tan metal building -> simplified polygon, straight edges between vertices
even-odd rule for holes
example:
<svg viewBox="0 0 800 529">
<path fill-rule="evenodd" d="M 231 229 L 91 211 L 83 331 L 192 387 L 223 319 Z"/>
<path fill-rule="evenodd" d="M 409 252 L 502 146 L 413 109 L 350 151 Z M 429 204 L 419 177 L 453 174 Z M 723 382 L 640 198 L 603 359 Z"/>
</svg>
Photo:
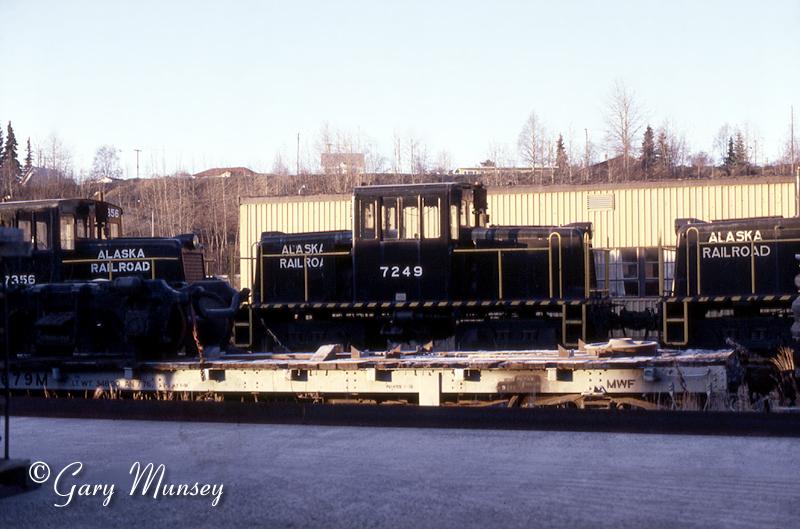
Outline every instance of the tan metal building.
<svg viewBox="0 0 800 529">
<path fill-rule="evenodd" d="M 490 223 L 498 225 L 559 225 L 575 222 L 593 222 L 593 247 L 611 249 L 611 261 L 614 265 L 610 275 L 613 293 L 623 296 L 656 296 L 657 280 L 652 277 L 658 259 L 655 247 L 675 245 L 674 219 L 691 217 L 706 220 L 767 216 L 793 216 L 797 215 L 796 200 L 798 190 L 793 177 L 768 177 L 770 178 L 690 181 L 641 182 L 582 186 L 506 187 L 488 188 L 488 200 Z M 350 195 L 264 197 L 242 198 L 240 202 L 240 235 L 243 279 L 252 277 L 251 260 L 261 233 L 266 231 L 299 232 L 351 229 L 352 204 Z"/>
</svg>

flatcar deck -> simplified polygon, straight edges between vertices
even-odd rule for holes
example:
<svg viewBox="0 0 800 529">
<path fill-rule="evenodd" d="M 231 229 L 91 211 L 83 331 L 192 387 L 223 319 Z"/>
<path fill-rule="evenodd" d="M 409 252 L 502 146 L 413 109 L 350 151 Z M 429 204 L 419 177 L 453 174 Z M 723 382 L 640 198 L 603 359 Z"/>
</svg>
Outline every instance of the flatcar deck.
<svg viewBox="0 0 800 529">
<path fill-rule="evenodd" d="M 661 351 L 655 356 L 630 356 L 598 357 L 579 351 L 559 354 L 555 351 L 447 352 L 427 354 L 407 353 L 354 357 L 338 353 L 331 346 L 314 354 L 241 354 L 202 361 L 186 360 L 131 363 L 118 360 L 99 360 L 61 359 L 57 362 L 43 360 L 12 364 L 10 382 L 12 390 L 33 390 L 80 395 L 172 393 L 171 398 L 210 393 L 221 398 L 248 395 L 262 400 L 292 398 L 317 402 L 356 401 L 375 402 L 398 401 L 434 406 L 448 404 L 476 404 L 503 401 L 534 406 L 573 403 L 582 407 L 613 403 L 647 407 L 657 396 L 663 396 L 667 405 L 687 395 L 704 396 L 706 403 L 714 398 L 724 398 L 735 375 L 736 357 L 732 351 Z"/>
</svg>

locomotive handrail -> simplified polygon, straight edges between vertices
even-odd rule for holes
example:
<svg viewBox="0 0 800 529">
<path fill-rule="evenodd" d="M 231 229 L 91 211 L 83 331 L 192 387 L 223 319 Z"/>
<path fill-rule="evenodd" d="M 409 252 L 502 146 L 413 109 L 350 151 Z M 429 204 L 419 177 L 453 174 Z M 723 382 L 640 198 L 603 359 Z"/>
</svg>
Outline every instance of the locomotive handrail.
<svg viewBox="0 0 800 529">
<path fill-rule="evenodd" d="M 475 253 L 502 252 L 512 252 L 516 251 L 520 252 L 531 251 L 548 251 L 548 248 L 478 248 L 474 249 L 454 249 L 453 252 L 456 253 L 466 253 L 470 252 Z"/>
<path fill-rule="evenodd" d="M 350 251 L 343 251 L 341 252 L 331 252 L 309 253 L 296 253 L 274 254 L 262 254 L 262 258 L 295 257 L 301 256 L 310 257 L 315 257 L 322 256 L 320 257 L 331 256 L 343 256 L 350 255 Z"/>
<path fill-rule="evenodd" d="M 558 240 L 558 262 L 559 284 L 559 298 L 563 297 L 563 292 L 562 285 L 563 281 L 562 274 L 562 256 L 561 235 L 557 232 L 552 232 L 548 237 L 548 247 L 549 253 L 548 257 L 549 267 L 549 275 L 550 297 L 554 297 L 552 263 L 552 248 L 551 239 L 556 236 Z"/>
<path fill-rule="evenodd" d="M 245 284 L 253 286 L 255 285 L 255 269 L 256 267 L 251 264 L 254 262 L 257 264 L 258 258 L 256 257 L 257 253 L 257 250 L 254 251 L 255 247 L 259 244 L 259 240 L 250 245 L 250 251 L 248 256 L 239 256 L 240 266 L 240 275 L 242 270 L 242 261 L 246 261 L 250 262 L 251 266 L 250 267 L 248 280 L 249 281 Z M 248 295 L 248 302 L 252 301 L 253 292 L 251 290 Z"/>
<path fill-rule="evenodd" d="M 751 241 L 750 244 L 751 271 L 751 293 L 756 294 L 756 278 L 755 267 L 756 265 L 754 247 L 754 242 Z"/>
<path fill-rule="evenodd" d="M 690 253 L 689 232 L 694 231 L 696 235 L 696 240 L 695 247 L 696 251 L 697 285 L 697 295 L 701 295 L 701 281 L 700 258 L 700 241 L 699 230 L 695 227 L 689 227 L 686 231 L 686 244 L 687 248 L 686 253 L 686 265 L 687 263 L 686 272 L 687 296 L 691 296 L 690 281 L 691 276 L 690 271 Z"/>
</svg>

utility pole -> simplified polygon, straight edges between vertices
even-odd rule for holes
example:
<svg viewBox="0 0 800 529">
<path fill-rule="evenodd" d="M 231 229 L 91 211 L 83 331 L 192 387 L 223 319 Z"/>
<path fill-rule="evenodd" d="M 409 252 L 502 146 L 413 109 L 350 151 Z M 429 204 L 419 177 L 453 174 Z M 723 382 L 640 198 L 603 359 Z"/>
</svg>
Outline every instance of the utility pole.
<svg viewBox="0 0 800 529">
<path fill-rule="evenodd" d="M 141 149 L 134 149 L 134 150 L 136 153 L 136 178 L 139 179 L 139 155 L 141 151 Z"/>
<path fill-rule="evenodd" d="M 298 131 L 297 135 L 297 139 L 296 160 L 296 175 L 299 176 L 300 174 L 299 164 L 300 148 L 300 134 Z"/>
<path fill-rule="evenodd" d="M 794 125 L 794 121 L 793 104 L 790 108 L 791 117 L 790 120 L 790 145 L 791 167 L 791 174 L 794 175 L 795 173 L 795 146 Z"/>
<path fill-rule="evenodd" d="M 588 128 L 585 128 L 585 156 L 584 163 L 585 167 L 584 178 L 584 183 L 588 183 L 589 179 L 589 158 L 588 135 Z"/>
</svg>

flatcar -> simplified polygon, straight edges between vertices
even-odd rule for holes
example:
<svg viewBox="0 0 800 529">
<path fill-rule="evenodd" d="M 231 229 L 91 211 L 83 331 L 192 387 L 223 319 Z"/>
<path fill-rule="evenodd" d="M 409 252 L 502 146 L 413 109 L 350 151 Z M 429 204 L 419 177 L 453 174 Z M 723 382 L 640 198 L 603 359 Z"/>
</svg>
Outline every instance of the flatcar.
<svg viewBox="0 0 800 529">
<path fill-rule="evenodd" d="M 663 322 L 661 339 L 666 345 L 681 347 L 720 347 L 732 342 L 753 350 L 772 350 L 789 342 L 792 319 L 791 303 L 798 293 L 795 281 L 798 271 L 795 255 L 800 254 L 800 218 L 762 217 L 707 222 L 696 219 L 676 219 L 677 243 L 673 286 L 663 300 L 662 311 Z"/>
<path fill-rule="evenodd" d="M 220 347 L 227 343 L 238 297 L 224 281 L 206 277 L 202 250 L 194 234 L 171 237 L 123 237 L 122 209 L 113 204 L 89 199 L 60 199 L 0 203 L 0 225 L 19 229 L 32 248 L 30 256 L 4 258 L 3 263 L 3 281 L 7 291 L 12 348 L 21 357 L 118 354 L 140 357 L 164 353 L 193 351 L 208 346 Z"/>
<path fill-rule="evenodd" d="M 258 350 L 291 349 L 309 350 L 323 343 L 337 342 L 367 348 L 382 348 L 393 343 L 421 343 L 433 340 L 452 340 L 456 348 L 526 348 L 602 338 L 607 335 L 608 301 L 596 288 L 594 257 L 591 248 L 591 224 L 578 223 L 561 226 L 489 226 L 485 188 L 478 184 L 438 183 L 411 185 L 363 186 L 354 188 L 352 230 L 293 234 L 270 232 L 262 234 L 257 251 L 251 301 L 236 324 L 236 343 Z"/>
</svg>

